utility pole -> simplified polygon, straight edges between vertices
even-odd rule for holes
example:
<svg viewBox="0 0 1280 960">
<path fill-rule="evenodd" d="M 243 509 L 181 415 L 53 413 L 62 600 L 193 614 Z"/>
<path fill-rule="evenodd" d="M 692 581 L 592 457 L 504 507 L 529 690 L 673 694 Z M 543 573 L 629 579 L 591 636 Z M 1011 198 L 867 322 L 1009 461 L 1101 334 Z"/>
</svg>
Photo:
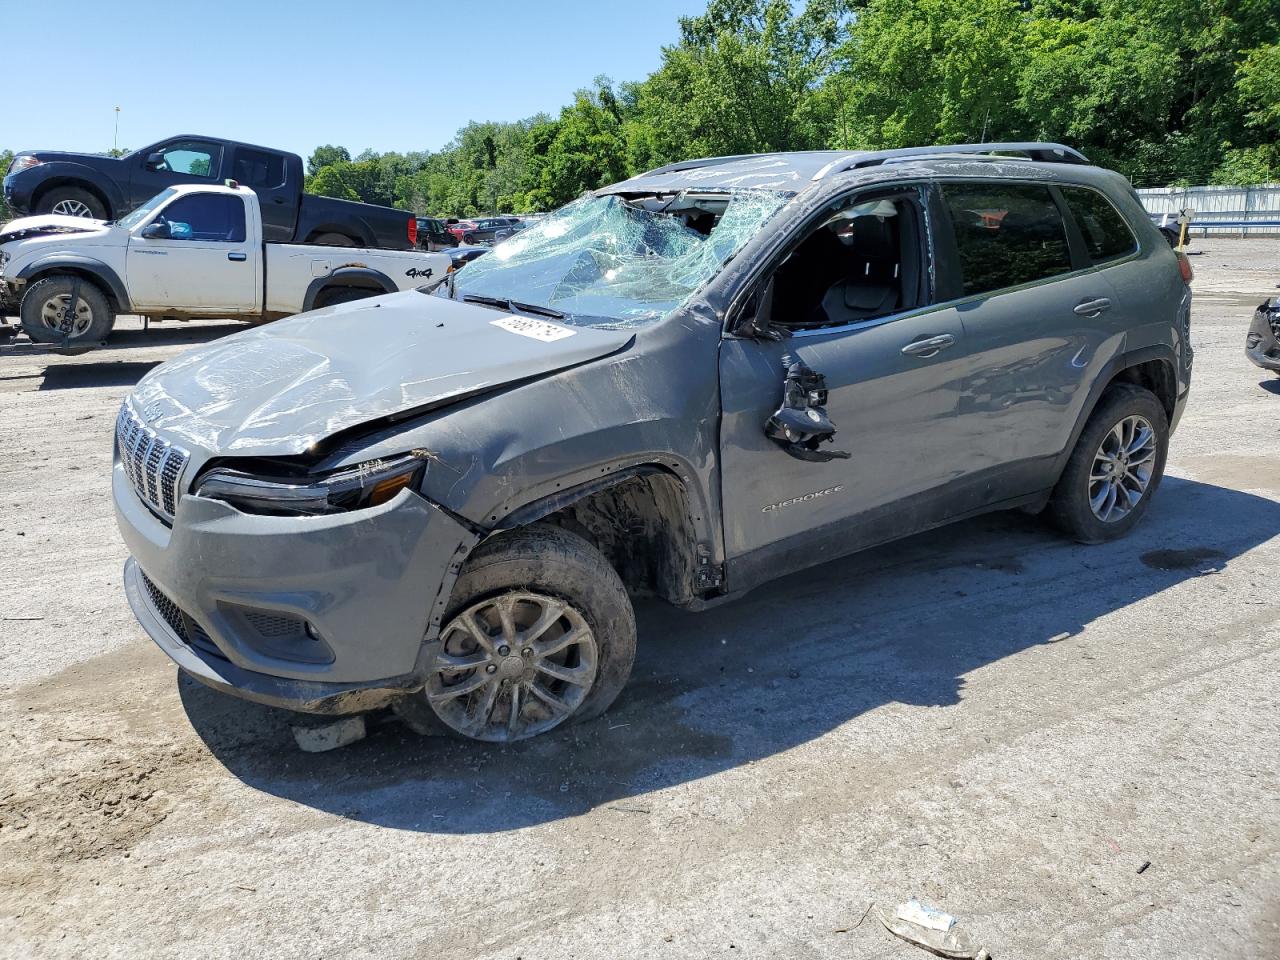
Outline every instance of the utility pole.
<svg viewBox="0 0 1280 960">
<path fill-rule="evenodd" d="M 119 117 L 121 109 L 119 106 L 115 106 L 114 110 L 115 116 L 115 130 L 113 140 L 113 154 L 118 154 L 118 139 Z"/>
</svg>

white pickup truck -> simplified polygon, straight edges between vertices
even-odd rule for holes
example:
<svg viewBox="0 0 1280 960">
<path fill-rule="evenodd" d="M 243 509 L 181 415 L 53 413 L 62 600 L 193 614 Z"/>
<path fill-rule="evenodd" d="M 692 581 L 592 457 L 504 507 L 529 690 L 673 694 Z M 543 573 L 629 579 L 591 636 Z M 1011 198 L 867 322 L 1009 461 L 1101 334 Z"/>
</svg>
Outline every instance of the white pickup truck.
<svg viewBox="0 0 1280 960">
<path fill-rule="evenodd" d="M 181 185 L 170 187 L 115 223 L 52 214 L 17 219 L 0 228 L 0 317 L 16 313 L 32 341 L 79 346 L 104 341 L 119 313 L 136 313 L 152 319 L 230 318 L 261 322 L 308 310 L 439 282 L 451 268 L 449 256 L 412 250 L 403 251 L 264 242 L 259 200 L 253 191 L 228 180 L 227 186 Z"/>
</svg>

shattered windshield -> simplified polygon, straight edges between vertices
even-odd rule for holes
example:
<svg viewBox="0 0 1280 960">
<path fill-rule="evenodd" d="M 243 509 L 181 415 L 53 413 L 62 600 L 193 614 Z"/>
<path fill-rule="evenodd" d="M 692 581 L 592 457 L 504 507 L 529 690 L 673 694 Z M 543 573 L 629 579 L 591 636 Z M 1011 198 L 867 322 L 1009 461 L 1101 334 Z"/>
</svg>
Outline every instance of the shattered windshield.
<svg viewBox="0 0 1280 960">
<path fill-rule="evenodd" d="M 713 276 L 751 238 L 791 195 L 785 193 L 746 190 L 693 195 L 682 193 L 628 200 L 616 195 L 587 197 L 574 201 L 495 247 L 491 253 L 469 264 L 457 274 L 451 295 L 461 300 L 510 302 L 514 306 L 558 313 L 563 322 L 590 326 L 633 327 L 654 322 L 672 311 Z M 441 295 L 450 295 L 447 284 Z"/>
</svg>

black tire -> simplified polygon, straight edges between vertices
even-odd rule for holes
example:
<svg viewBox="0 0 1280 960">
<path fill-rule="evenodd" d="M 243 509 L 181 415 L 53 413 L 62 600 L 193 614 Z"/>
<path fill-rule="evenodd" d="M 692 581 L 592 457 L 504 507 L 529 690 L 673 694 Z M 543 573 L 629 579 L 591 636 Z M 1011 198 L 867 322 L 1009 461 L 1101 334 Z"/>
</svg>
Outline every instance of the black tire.
<svg viewBox="0 0 1280 960">
<path fill-rule="evenodd" d="M 73 289 L 78 282 L 77 309 L 79 330 L 73 329 L 67 340 L 72 343 L 90 343 L 105 340 L 114 327 L 115 313 L 108 298 L 98 286 L 89 280 L 66 275 L 57 275 L 42 279 L 28 287 L 22 299 L 20 310 L 22 327 L 32 341 L 44 343 L 61 343 L 64 335 L 58 327 L 57 310 L 66 310 Z"/>
<path fill-rule="evenodd" d="M 464 234 L 463 238 L 463 242 L 469 245 L 473 245 L 477 242 L 475 237 L 471 234 Z"/>
<path fill-rule="evenodd" d="M 1150 391 L 1132 384 L 1117 384 L 1108 388 L 1087 423 L 1051 497 L 1047 513 L 1057 526 L 1079 542 L 1093 544 L 1105 542 L 1125 535 L 1141 520 L 1157 490 L 1164 472 L 1169 440 L 1168 418 L 1163 405 Z M 1149 424 L 1154 435 L 1154 453 L 1149 480 L 1136 503 L 1117 519 L 1105 521 L 1095 514 L 1090 501 L 1091 489 L 1097 489 L 1092 480 L 1095 459 L 1112 430 L 1130 417 L 1140 417 Z"/>
<path fill-rule="evenodd" d="M 109 218 L 106 207 L 98 197 L 89 191 L 76 187 L 64 186 L 51 189 L 42 195 L 34 212 L 41 214 L 55 213 L 54 208 L 60 204 L 88 212 L 72 212 L 68 210 L 58 211 L 65 215 L 80 216 L 104 220 Z"/>
<path fill-rule="evenodd" d="M 317 235 L 308 242 L 314 244 L 341 247 L 353 247 L 357 245 L 353 239 L 345 235 L 334 232 L 330 232 Z"/>
<path fill-rule="evenodd" d="M 539 524 L 498 535 L 482 544 L 465 564 L 451 595 L 440 637 L 426 646 L 424 661 L 428 671 L 428 688 L 396 701 L 393 708 L 412 729 L 423 734 L 444 734 L 466 739 L 497 741 L 524 739 L 563 724 L 596 718 L 611 705 L 627 682 L 635 658 L 636 628 L 632 605 L 620 578 L 601 553 L 582 537 L 556 526 Z M 436 660 L 444 651 L 444 638 L 451 623 L 463 612 L 482 602 L 512 594 L 538 594 L 558 600 L 589 626 L 594 642 L 595 670 L 591 685 L 574 710 L 528 733 L 513 735 L 463 732 L 439 714 L 429 698 Z M 524 703 L 533 705 L 547 710 L 526 692 Z M 490 700 L 490 713 L 496 706 Z"/>
<path fill-rule="evenodd" d="M 376 296 L 382 295 L 385 291 L 356 287 L 329 287 L 321 291 L 317 296 L 313 305 L 312 309 L 319 309 L 345 303 L 352 302 Z"/>
</svg>

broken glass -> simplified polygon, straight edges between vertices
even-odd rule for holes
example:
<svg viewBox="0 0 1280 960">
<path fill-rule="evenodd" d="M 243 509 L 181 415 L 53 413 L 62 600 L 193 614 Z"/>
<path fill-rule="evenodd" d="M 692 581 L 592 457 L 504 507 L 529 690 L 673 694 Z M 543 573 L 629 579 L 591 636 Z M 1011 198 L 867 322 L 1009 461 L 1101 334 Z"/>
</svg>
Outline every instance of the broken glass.
<svg viewBox="0 0 1280 960">
<path fill-rule="evenodd" d="M 653 198 L 642 204 L 614 195 L 581 198 L 503 242 L 456 274 L 453 295 L 459 299 L 480 296 L 532 305 L 564 314 L 565 323 L 590 326 L 633 327 L 652 323 L 671 312 L 710 279 L 756 233 L 791 195 L 779 191 L 738 190 L 689 198 L 678 195 L 663 203 Z"/>
</svg>

